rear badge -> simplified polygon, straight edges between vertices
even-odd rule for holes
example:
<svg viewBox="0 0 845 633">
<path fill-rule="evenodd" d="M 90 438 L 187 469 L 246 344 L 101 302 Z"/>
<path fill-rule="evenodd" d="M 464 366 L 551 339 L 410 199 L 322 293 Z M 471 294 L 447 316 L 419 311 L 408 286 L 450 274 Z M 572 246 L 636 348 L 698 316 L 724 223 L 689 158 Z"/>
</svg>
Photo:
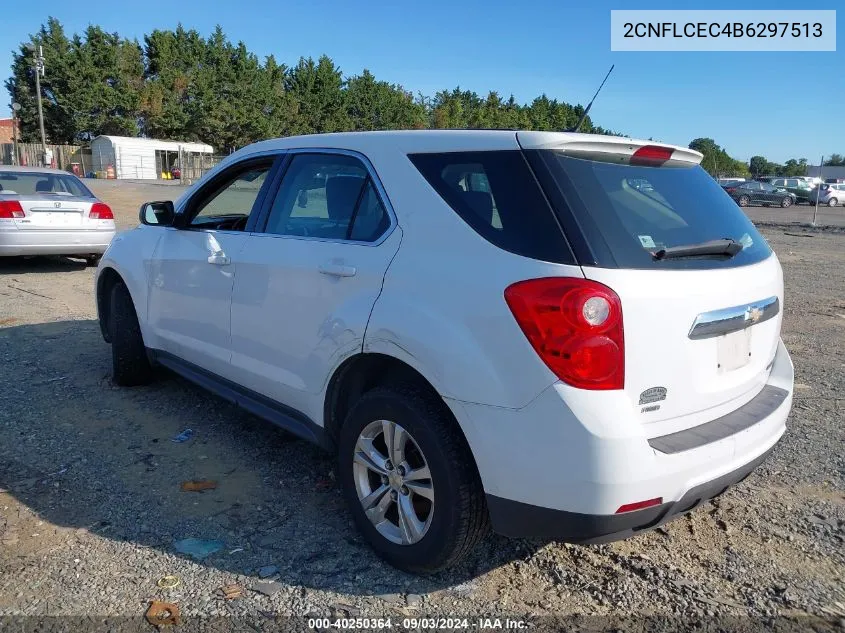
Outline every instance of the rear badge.
<svg viewBox="0 0 845 633">
<path fill-rule="evenodd" d="M 646 413 L 656 411 L 660 409 L 660 405 L 652 405 L 641 408 L 641 413 Z"/>
<path fill-rule="evenodd" d="M 660 386 L 654 387 L 645 390 L 640 394 L 639 405 L 644 405 L 660 401 L 665 400 L 667 395 L 667 388 Z"/>
</svg>

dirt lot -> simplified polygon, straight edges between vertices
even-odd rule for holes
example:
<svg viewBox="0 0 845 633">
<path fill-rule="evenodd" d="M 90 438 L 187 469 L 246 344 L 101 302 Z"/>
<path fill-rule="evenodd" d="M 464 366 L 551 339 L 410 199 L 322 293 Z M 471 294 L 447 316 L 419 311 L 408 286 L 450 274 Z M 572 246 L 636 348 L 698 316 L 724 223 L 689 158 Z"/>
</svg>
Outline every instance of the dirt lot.
<svg viewBox="0 0 845 633">
<path fill-rule="evenodd" d="M 845 630 L 845 459 L 843 449 L 845 362 L 845 232 L 767 227 L 763 230 L 782 261 L 787 285 L 783 336 L 796 367 L 796 398 L 787 433 L 770 459 L 747 480 L 716 501 L 653 532 L 611 545 L 584 547 L 490 537 L 459 569 L 430 578 L 409 577 L 379 562 L 355 532 L 333 479 L 333 461 L 320 451 L 168 374 L 146 388 L 120 389 L 110 383 L 110 351 L 98 332 L 92 295 L 93 270 L 65 258 L 0 261 L 0 359 L 5 370 L 0 396 L 0 616 L 129 616 L 137 625 L 152 598 L 178 603 L 187 625 L 201 616 L 230 615 L 257 631 L 292 625 L 276 616 L 390 616 L 396 629 L 405 617 L 504 615 L 587 630 L 679 629 L 705 626 L 719 617 L 725 629 L 795 626 L 803 630 Z M 140 200 L 172 197 L 176 186 L 98 182 L 94 187 L 114 208 L 123 229 L 135 224 Z M 187 538 L 218 539 L 224 547 L 200 561 L 177 552 L 174 543 Z M 181 491 L 181 481 L 215 479 L 219 488 L 202 493 Z M 242 597 L 224 601 L 217 590 L 232 582 L 244 588 Z M 190 427 L 194 439 L 178 444 L 170 439 Z M 7 630 L 29 619 L 0 618 Z M 179 579 L 175 588 L 158 586 L 166 575 Z"/>
</svg>

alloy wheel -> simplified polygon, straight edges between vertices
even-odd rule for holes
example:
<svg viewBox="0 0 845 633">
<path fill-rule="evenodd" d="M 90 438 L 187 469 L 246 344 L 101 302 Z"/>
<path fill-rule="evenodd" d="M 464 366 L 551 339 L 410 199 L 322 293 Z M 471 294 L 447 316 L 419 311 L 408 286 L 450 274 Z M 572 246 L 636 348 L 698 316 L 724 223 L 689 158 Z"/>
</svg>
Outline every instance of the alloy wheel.
<svg viewBox="0 0 845 633">
<path fill-rule="evenodd" d="M 428 531 L 434 514 L 434 490 L 428 462 L 411 434 L 397 423 L 387 420 L 377 420 L 367 425 L 360 433 L 354 449 L 353 463 L 354 479 L 357 495 L 367 517 L 379 533 L 391 542 L 402 545 L 411 545 L 420 541 Z"/>
</svg>

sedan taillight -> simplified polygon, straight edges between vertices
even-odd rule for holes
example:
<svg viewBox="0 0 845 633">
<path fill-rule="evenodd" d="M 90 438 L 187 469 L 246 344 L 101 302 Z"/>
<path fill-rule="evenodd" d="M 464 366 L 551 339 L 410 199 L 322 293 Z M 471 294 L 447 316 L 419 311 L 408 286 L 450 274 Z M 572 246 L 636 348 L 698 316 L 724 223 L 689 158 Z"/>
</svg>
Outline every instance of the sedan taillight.
<svg viewBox="0 0 845 633">
<path fill-rule="evenodd" d="M 5 201 L 0 201 L 0 219 L 12 219 L 25 217 L 25 213 L 20 203 L 15 200 L 9 200 Z"/>
<path fill-rule="evenodd" d="M 100 202 L 94 203 L 89 213 L 89 219 L 109 220 L 114 218 L 112 211 L 109 206 Z"/>
</svg>

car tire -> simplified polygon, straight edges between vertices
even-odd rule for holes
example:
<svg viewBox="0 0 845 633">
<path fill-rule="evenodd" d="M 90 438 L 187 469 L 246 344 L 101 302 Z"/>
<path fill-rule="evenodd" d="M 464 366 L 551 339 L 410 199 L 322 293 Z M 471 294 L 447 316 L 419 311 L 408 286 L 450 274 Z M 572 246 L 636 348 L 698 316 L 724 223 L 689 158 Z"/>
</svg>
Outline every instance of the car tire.
<svg viewBox="0 0 845 633">
<path fill-rule="evenodd" d="M 780 206 L 783 208 L 787 208 L 791 206 L 793 202 L 791 197 L 789 196 L 785 196 L 781 201 Z"/>
<path fill-rule="evenodd" d="M 448 409 L 439 396 L 414 385 L 375 388 L 363 395 L 347 415 L 338 437 L 338 474 L 343 493 L 357 527 L 377 554 L 393 566 L 411 573 L 433 573 L 453 565 L 473 549 L 489 530 L 489 521 L 483 488 L 470 450 Z M 388 428 L 392 437 L 405 437 L 402 452 L 391 451 L 384 438 Z M 403 476 L 423 472 L 431 476 L 406 480 Z M 382 458 L 392 455 L 402 464 L 389 463 Z M 363 458 L 366 451 L 375 459 Z M 369 505 L 369 516 L 364 506 Z"/>
<path fill-rule="evenodd" d="M 740 195 L 737 201 L 740 207 L 747 207 L 750 203 L 750 197 L 746 195 Z"/>
<path fill-rule="evenodd" d="M 109 332 L 111 340 L 114 382 L 121 386 L 134 386 L 146 384 L 152 379 L 152 370 L 143 341 L 133 301 L 125 284 L 118 282 L 112 289 L 110 300 Z"/>
<path fill-rule="evenodd" d="M 829 207 L 836 207 L 838 204 L 838 199 L 836 198 L 830 198 L 827 203 Z"/>
</svg>

